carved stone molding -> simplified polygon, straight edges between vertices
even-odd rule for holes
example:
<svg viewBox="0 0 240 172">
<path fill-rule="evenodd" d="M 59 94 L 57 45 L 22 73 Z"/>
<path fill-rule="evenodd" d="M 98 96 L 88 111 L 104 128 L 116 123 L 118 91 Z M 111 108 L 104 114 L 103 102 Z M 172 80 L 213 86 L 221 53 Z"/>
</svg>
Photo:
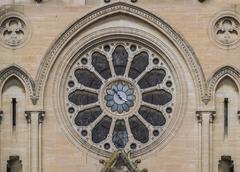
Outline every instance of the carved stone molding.
<svg viewBox="0 0 240 172">
<path fill-rule="evenodd" d="M 213 123 L 214 120 L 216 116 L 215 113 L 216 115 L 216 111 L 212 110 L 205 110 L 201 111 L 196 111 L 196 115 L 198 122 L 198 123 L 202 123 L 202 115 L 204 114 L 208 114 L 209 116 L 209 123 Z"/>
<path fill-rule="evenodd" d="M 25 116 L 28 123 L 31 123 L 31 117 L 32 113 L 38 113 L 38 123 L 41 124 L 43 122 L 45 114 L 45 111 L 25 111 Z"/>
<path fill-rule="evenodd" d="M 140 19 L 158 29 L 163 33 L 178 47 L 186 61 L 189 68 L 194 79 L 195 85 L 198 91 L 199 97 L 203 97 L 205 94 L 205 90 L 206 86 L 205 83 L 205 79 L 200 65 L 197 59 L 195 54 L 192 49 L 189 45 L 180 35 L 180 34 L 173 30 L 171 26 L 170 26 L 160 18 L 138 7 L 125 3 L 121 2 L 117 2 L 100 8 L 88 14 L 77 21 L 66 30 L 57 40 L 52 47 L 47 53 L 42 61 L 41 65 L 38 71 L 37 78 L 37 88 L 36 92 L 38 96 L 43 94 L 46 80 L 47 80 L 50 71 L 54 62 L 57 58 L 59 53 L 64 47 L 71 39 L 73 37 L 80 32 L 89 25 L 97 20 L 105 17 L 111 15 L 118 13 L 127 14 L 140 18 Z M 201 101 L 201 98 L 198 100 Z"/>
<path fill-rule="evenodd" d="M 4 87 L 3 86 L 7 79 L 13 76 L 17 77 L 22 82 L 25 87 L 27 92 L 28 92 L 29 96 L 33 103 L 33 104 L 37 104 L 36 103 L 38 99 L 36 96 L 35 91 L 35 83 L 31 76 L 23 69 L 21 67 L 14 64 L 1 70 L 0 73 L 0 87 Z"/>
<path fill-rule="evenodd" d="M 213 99 L 215 93 L 216 87 L 221 80 L 225 77 L 227 76 L 234 80 L 239 90 L 240 88 L 240 71 L 237 69 L 231 66 L 225 66 L 220 68 L 216 71 L 208 82 L 208 87 L 206 96 L 206 100 L 209 101 Z"/>
<path fill-rule="evenodd" d="M 28 21 L 24 15 L 18 12 L 6 11 L 6 13 L 0 17 L 0 37 L 2 45 L 8 48 L 19 48 L 23 46 L 30 37 L 31 29 Z"/>
<path fill-rule="evenodd" d="M 228 49 L 229 48 L 234 48 L 238 46 L 240 42 L 240 20 L 237 13 L 236 12 L 228 11 L 224 11 L 219 14 L 212 20 L 210 29 L 211 31 L 211 37 L 217 44 L 219 46 L 222 48 Z"/>
</svg>

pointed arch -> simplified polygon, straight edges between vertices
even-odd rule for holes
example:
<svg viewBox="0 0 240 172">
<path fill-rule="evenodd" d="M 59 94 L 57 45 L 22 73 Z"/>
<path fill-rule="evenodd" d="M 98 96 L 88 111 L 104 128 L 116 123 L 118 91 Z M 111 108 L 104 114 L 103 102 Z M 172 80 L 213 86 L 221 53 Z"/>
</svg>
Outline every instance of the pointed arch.
<svg viewBox="0 0 240 172">
<path fill-rule="evenodd" d="M 42 61 L 36 77 L 36 92 L 37 96 L 43 98 L 46 82 L 49 76 L 51 70 L 57 58 L 66 45 L 78 34 L 80 34 L 86 27 L 91 25 L 95 22 L 100 20 L 106 17 L 112 16 L 118 14 L 133 16 L 156 29 L 169 39 L 175 46 L 182 55 L 194 81 L 195 88 L 197 88 L 198 99 L 198 103 L 201 103 L 205 94 L 206 86 L 205 78 L 200 64 L 193 50 L 187 42 L 182 38 L 180 34 L 175 31 L 175 30 L 159 17 L 141 8 L 128 3 L 120 2 L 115 3 L 101 7 L 89 13 L 75 22 L 64 31 L 60 36 L 52 45 L 45 55 Z"/>
<path fill-rule="evenodd" d="M 214 98 L 216 90 L 217 87 L 220 82 L 227 77 L 229 77 L 236 85 L 238 89 L 239 92 L 240 88 L 240 71 L 236 68 L 228 65 L 226 66 L 220 67 L 220 68 L 216 70 L 216 71 L 209 80 L 208 83 L 207 95 L 209 100 L 214 100 Z"/>
<path fill-rule="evenodd" d="M 2 91 L 4 85 L 8 80 L 14 76 L 15 77 L 22 83 L 28 96 L 32 100 L 33 104 L 36 104 L 36 100 L 37 100 L 35 93 L 35 85 L 34 81 L 30 75 L 24 69 L 17 65 L 14 64 L 5 68 L 0 71 L 0 87 Z"/>
</svg>

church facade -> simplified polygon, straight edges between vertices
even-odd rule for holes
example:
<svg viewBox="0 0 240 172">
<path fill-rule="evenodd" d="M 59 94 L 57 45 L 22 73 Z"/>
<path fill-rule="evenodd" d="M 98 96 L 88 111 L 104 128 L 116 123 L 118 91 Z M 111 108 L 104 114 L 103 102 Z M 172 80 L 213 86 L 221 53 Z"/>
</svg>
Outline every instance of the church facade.
<svg viewBox="0 0 240 172">
<path fill-rule="evenodd" d="M 233 0 L 84 0 L 1 0 L 0 6 L 0 172 L 9 172 L 203 172 L 240 172 L 240 57 L 240 2 Z"/>
</svg>

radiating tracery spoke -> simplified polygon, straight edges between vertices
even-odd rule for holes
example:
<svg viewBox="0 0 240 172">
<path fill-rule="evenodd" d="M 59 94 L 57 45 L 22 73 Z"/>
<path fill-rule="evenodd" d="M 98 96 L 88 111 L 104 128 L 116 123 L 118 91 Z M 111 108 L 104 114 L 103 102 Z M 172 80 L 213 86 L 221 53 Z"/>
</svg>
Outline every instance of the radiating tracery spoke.
<svg viewBox="0 0 240 172">
<path fill-rule="evenodd" d="M 68 93 L 71 93 L 77 90 L 81 90 L 92 93 L 97 94 L 99 93 L 99 89 L 92 89 L 94 88 L 87 87 L 83 85 L 78 83 L 78 85 L 77 83 L 74 87 L 70 87 L 68 90 Z"/>
<path fill-rule="evenodd" d="M 69 113 L 71 113 L 71 121 L 76 127 L 82 129 L 78 131 L 88 131 L 90 135 L 83 133 L 80 137 L 85 137 L 85 141 L 89 139 L 86 135 L 91 136 L 90 140 L 90 144 L 94 143 L 94 147 L 110 151 L 118 149 L 139 149 L 148 143 L 152 143 L 153 137 L 158 137 L 160 129 L 168 125 L 168 115 L 172 112 L 172 108 L 174 100 L 173 94 L 175 89 L 171 74 L 164 64 L 164 69 L 159 63 L 159 59 L 154 58 L 150 50 L 133 43 L 113 42 L 115 43 L 104 43 L 103 45 L 96 47 L 91 51 L 84 55 L 84 60 L 80 59 L 74 70 L 70 76 L 67 84 L 68 106 Z"/>
</svg>

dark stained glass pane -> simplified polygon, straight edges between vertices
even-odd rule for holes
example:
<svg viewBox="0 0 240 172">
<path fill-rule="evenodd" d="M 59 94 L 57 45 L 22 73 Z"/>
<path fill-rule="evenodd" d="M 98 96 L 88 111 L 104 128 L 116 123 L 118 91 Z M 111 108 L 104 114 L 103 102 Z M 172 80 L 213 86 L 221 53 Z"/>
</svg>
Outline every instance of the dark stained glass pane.
<svg viewBox="0 0 240 172">
<path fill-rule="evenodd" d="M 125 122 L 124 120 L 117 120 L 115 124 L 114 130 L 112 136 L 112 140 L 116 148 L 124 148 L 126 145 L 128 141 L 128 134 L 126 129 Z"/>
<path fill-rule="evenodd" d="M 143 94 L 143 101 L 156 105 L 164 105 L 172 100 L 172 95 L 168 92 L 164 90 L 155 90 L 157 91 L 148 92 Z"/>
<path fill-rule="evenodd" d="M 93 73 L 86 69 L 77 69 L 74 74 L 75 74 L 75 76 L 80 84 L 84 85 L 84 86 L 93 88 L 98 89 L 101 87 L 102 83 L 100 79 L 96 77 Z"/>
<path fill-rule="evenodd" d="M 130 128 L 133 135 L 135 139 L 141 142 L 142 143 L 147 143 L 149 139 L 149 132 L 146 126 L 134 115 L 135 116 L 130 117 L 129 120 Z"/>
<path fill-rule="evenodd" d="M 166 120 L 163 114 L 162 113 L 162 112 L 156 110 L 143 106 L 142 105 L 139 111 L 139 114 L 149 123 L 154 126 L 163 126 L 166 122 Z"/>
<path fill-rule="evenodd" d="M 162 69 L 156 69 L 152 70 L 145 75 L 138 83 L 139 85 L 142 89 L 151 87 L 161 83 L 163 80 L 166 74 L 166 72 Z"/>
<path fill-rule="evenodd" d="M 148 54 L 146 52 L 142 52 L 138 54 L 137 54 L 134 58 L 132 62 L 128 76 L 133 79 L 137 78 L 141 73 L 145 70 L 149 63 L 148 62 Z"/>
<path fill-rule="evenodd" d="M 76 105 L 84 105 L 97 102 L 98 98 L 98 95 L 96 94 L 81 90 L 77 90 L 69 94 L 68 98 L 70 102 L 74 103 Z"/>
<path fill-rule="evenodd" d="M 107 116 L 106 116 L 93 128 L 92 133 L 92 141 L 95 143 L 99 143 L 107 138 L 107 136 L 109 132 L 112 120 L 113 119 Z"/>
<path fill-rule="evenodd" d="M 112 55 L 113 64 L 115 69 L 115 73 L 118 75 L 123 75 L 125 72 L 126 67 L 128 60 L 128 54 L 124 47 L 120 45 L 116 47 Z"/>
<path fill-rule="evenodd" d="M 89 109 L 82 111 L 78 113 L 74 120 L 75 120 L 75 124 L 78 126 L 87 126 L 97 119 L 97 117 L 102 113 L 102 109 L 101 111 L 100 107 L 96 107 L 96 108 Z"/>
<path fill-rule="evenodd" d="M 98 52 L 94 52 L 92 55 L 92 64 L 97 72 L 104 78 L 107 79 L 111 77 L 111 73 L 110 69 L 109 64 L 106 57 L 102 54 Z"/>
</svg>

